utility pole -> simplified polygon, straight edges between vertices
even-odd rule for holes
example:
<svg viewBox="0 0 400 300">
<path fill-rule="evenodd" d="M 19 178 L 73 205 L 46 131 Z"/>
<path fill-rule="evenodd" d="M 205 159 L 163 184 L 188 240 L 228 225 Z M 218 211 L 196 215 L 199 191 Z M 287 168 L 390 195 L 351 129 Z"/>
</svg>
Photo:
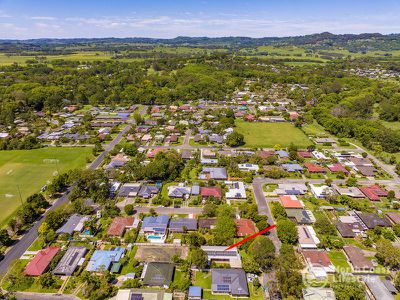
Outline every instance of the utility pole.
<svg viewBox="0 0 400 300">
<path fill-rule="evenodd" d="M 19 195 L 19 196 L 21 203 L 22 206 L 23 204 L 23 202 L 21 193 L 19 185 L 17 183 L 17 187 Z"/>
</svg>

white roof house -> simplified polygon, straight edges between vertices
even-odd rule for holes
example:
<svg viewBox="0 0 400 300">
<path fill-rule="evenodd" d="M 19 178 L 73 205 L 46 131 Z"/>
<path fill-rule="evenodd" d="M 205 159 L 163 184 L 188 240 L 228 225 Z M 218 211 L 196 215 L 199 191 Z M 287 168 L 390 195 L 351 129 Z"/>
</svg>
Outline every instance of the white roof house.
<svg viewBox="0 0 400 300">
<path fill-rule="evenodd" d="M 253 171 L 258 172 L 259 170 L 259 166 L 255 164 L 249 164 L 245 163 L 247 164 L 238 164 L 239 169 L 243 171 Z"/>
<path fill-rule="evenodd" d="M 333 189 L 326 185 L 317 186 L 317 185 L 310 184 L 310 189 L 315 198 L 324 198 L 329 194 L 333 193 Z"/>
<path fill-rule="evenodd" d="M 245 187 L 243 182 L 235 181 L 225 181 L 225 184 L 228 185 L 228 192 L 226 192 L 225 197 L 226 195 L 226 199 L 246 199 L 246 192 Z"/>
<path fill-rule="evenodd" d="M 316 151 L 312 151 L 312 154 L 316 159 L 321 160 L 327 160 L 330 159 L 321 152 L 317 151 Z"/>
<path fill-rule="evenodd" d="M 316 249 L 318 244 L 320 243 L 320 241 L 317 236 L 312 226 L 307 226 L 299 225 L 298 227 L 297 225 L 298 234 L 299 244 L 302 249 Z"/>
</svg>

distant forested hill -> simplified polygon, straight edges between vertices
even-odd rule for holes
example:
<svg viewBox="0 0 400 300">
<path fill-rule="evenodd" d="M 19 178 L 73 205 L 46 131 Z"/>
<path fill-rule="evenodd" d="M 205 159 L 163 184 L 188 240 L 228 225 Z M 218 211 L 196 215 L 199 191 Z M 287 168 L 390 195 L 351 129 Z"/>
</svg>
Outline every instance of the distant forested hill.
<svg viewBox="0 0 400 300">
<path fill-rule="evenodd" d="M 260 38 L 238 37 L 221 37 L 217 38 L 201 37 L 187 37 L 181 36 L 171 39 L 135 38 L 92 38 L 60 39 L 42 39 L 20 40 L 0 40 L 0 51 L 5 52 L 12 52 L 18 50 L 43 50 L 61 46 L 82 45 L 93 45 L 110 47 L 114 46 L 116 48 L 129 44 L 154 44 L 180 46 L 239 47 L 243 47 L 267 45 L 290 45 L 321 49 L 328 49 L 334 47 L 342 48 L 354 52 L 384 50 L 382 51 L 400 50 L 400 34 L 383 35 L 378 33 L 350 34 L 337 35 L 327 32 L 322 33 L 302 36 L 286 37 L 268 37 Z"/>
</svg>

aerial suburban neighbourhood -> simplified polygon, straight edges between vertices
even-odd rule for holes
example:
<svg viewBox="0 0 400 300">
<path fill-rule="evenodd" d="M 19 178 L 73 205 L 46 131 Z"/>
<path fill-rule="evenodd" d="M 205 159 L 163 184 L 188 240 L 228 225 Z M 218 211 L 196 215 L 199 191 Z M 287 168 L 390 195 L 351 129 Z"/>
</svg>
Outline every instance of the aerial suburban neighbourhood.
<svg viewBox="0 0 400 300">
<path fill-rule="evenodd" d="M 33 15 L 37 8 L 26 1 L 18 0 L 25 8 L 0 3 L 0 70 L 0 256 L 0 299 L 224 300 L 229 299 L 379 300 L 400 299 L 400 38 L 391 25 L 381 33 L 343 34 L 297 32 L 269 38 L 247 38 L 231 27 L 216 35 L 207 27 L 217 24 L 224 27 L 222 20 L 191 19 L 191 11 L 177 19 L 165 16 L 147 20 L 142 16 L 113 18 L 114 9 L 123 10 L 124 5 L 117 0 L 109 16 L 102 6 L 92 8 L 104 16 L 102 20 L 80 17 Z M 225 18 L 249 28 L 249 20 L 230 16 L 228 8 Z M 230 37 L 167 37 L 181 31 L 201 36 L 205 35 Z M 355 12 L 343 0 L 334 10 Z M 69 11 L 67 1 L 60 1 L 56 9 Z M 142 35 L 166 37 L 164 38 L 124 38 Z M 170 5 L 179 11 L 186 5 L 174 3 Z M 319 32 L 323 27 L 310 23 L 314 32 Z M 21 11 L 22 23 L 12 12 Z M 121 31 L 128 24 L 132 33 Z M 198 5 L 217 8 L 215 3 Z M 193 27 L 200 26 L 198 31 L 185 31 Z M 139 11 L 150 4 L 138 4 Z M 157 30 L 150 23 L 166 28 Z M 260 18 L 258 25 L 267 30 Z M 383 22 L 383 17 L 370 22 Z M 255 12 L 259 8 L 249 2 Z M 239 9 L 235 2 L 231 9 Z"/>
</svg>

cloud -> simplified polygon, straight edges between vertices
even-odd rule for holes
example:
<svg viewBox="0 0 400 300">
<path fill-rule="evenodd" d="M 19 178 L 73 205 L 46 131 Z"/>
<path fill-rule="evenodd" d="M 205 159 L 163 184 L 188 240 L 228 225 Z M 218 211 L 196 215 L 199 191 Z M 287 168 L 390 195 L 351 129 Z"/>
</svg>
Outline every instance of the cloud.
<svg viewBox="0 0 400 300">
<path fill-rule="evenodd" d="M 12 18 L 12 16 L 1 10 L 0 11 L 0 18 Z"/>
<path fill-rule="evenodd" d="M 58 20 L 57 19 L 57 18 L 49 16 L 31 16 L 33 17 L 29 17 L 29 19 L 34 20 L 50 21 Z"/>
<path fill-rule="evenodd" d="M 385 33 L 400 32 L 400 25 L 397 14 L 388 14 L 384 16 L 377 14 L 371 19 L 364 15 L 325 17 L 316 16 L 305 18 L 295 17 L 287 18 L 275 16 L 267 17 L 260 17 L 259 15 L 215 13 L 216 14 L 202 14 L 198 11 L 190 15 L 186 12 L 164 15 L 145 15 L 131 14 L 127 16 L 79 17 L 58 18 L 43 16 L 37 16 L 27 17 L 21 26 L 12 23 L 7 23 L 1 27 L 9 26 L 7 30 L 0 31 L 0 36 L 8 36 L 12 35 L 16 38 L 67 37 L 139 37 L 172 38 L 180 35 L 193 36 L 208 36 L 212 37 L 227 36 L 245 36 L 256 37 L 302 35 L 328 31 L 335 33 L 351 33 L 380 32 Z"/>
<path fill-rule="evenodd" d="M 35 22 L 35 26 L 41 29 L 60 29 L 61 27 L 60 25 L 54 24 L 50 24 L 41 22 L 37 22 L 36 24 Z"/>
</svg>

